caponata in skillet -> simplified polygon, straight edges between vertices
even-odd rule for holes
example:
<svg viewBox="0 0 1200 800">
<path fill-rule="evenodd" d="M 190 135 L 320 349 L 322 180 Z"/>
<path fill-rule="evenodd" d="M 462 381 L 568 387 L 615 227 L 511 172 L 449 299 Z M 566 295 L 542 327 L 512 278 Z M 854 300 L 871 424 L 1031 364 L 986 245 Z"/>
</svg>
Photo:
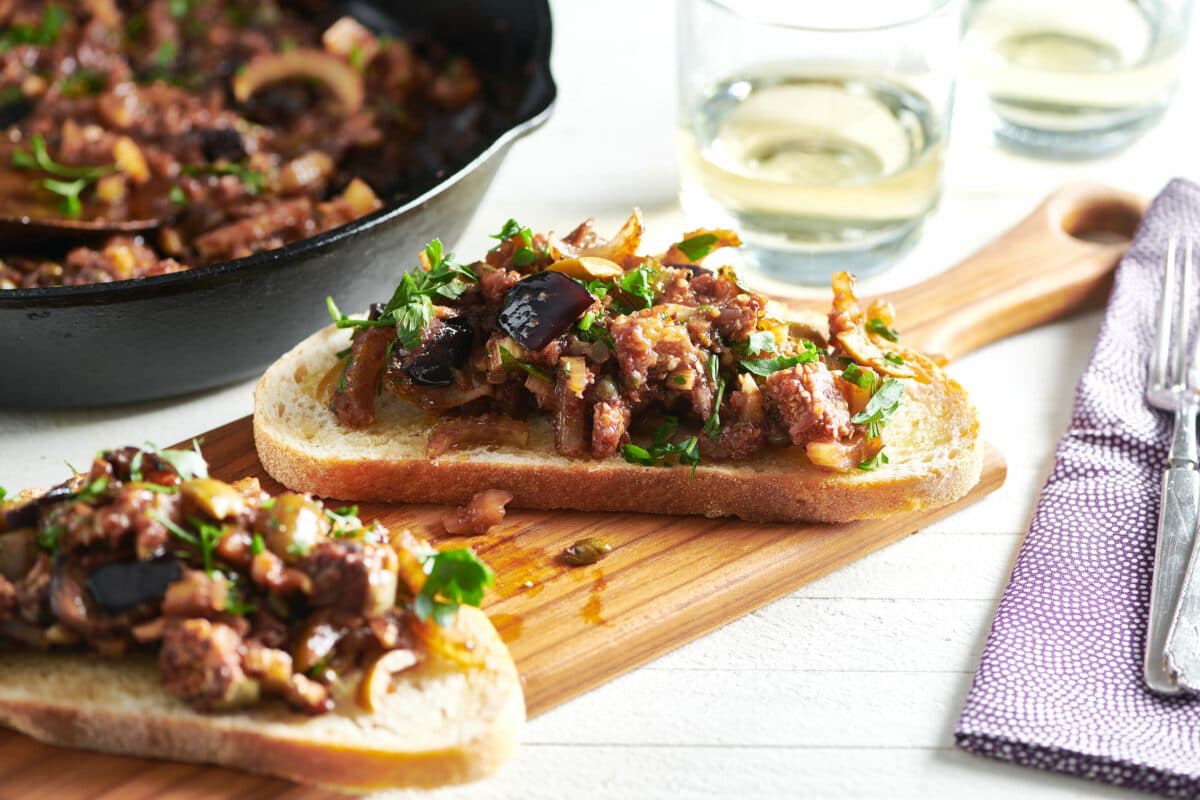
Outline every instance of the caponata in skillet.
<svg viewBox="0 0 1200 800">
<path fill-rule="evenodd" d="M 322 27 L 326 4 L 269 0 L 17 0 L 0 4 L 0 217 L 94 221 L 122 233 L 74 247 L 62 242 L 6 241 L 0 253 L 0 289 L 97 283 L 156 275 L 245 256 L 319 234 L 376 210 L 385 198 L 457 164 L 478 142 L 483 109 L 481 82 L 470 62 L 433 41 L 382 36 L 349 16 Z M 145 232 L 126 231 L 122 224 L 148 222 Z"/>
</svg>

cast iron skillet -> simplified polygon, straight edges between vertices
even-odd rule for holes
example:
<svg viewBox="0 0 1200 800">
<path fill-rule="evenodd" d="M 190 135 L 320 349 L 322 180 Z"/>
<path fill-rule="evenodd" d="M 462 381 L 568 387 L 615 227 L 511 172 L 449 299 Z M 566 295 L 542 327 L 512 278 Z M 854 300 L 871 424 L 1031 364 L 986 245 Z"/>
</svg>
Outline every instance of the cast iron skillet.
<svg viewBox="0 0 1200 800">
<path fill-rule="evenodd" d="M 400 34 L 424 32 L 471 58 L 485 77 L 490 114 L 483 144 L 452 175 L 432 177 L 372 215 L 307 240 L 242 259 L 158 277 L 90 286 L 0 291 L 0 407 L 37 408 L 92 406 L 171 396 L 230 383 L 254 375 L 304 337 L 328 322 L 323 298 L 332 294 L 342 309 L 359 311 L 390 293 L 401 273 L 415 264 L 416 253 L 435 235 L 451 247 L 461 234 L 512 142 L 541 125 L 551 113 L 556 91 L 550 71 L 551 21 L 547 0 L 441 0 L 419 3 L 390 0 L 354 0 L 332 4 L 379 30 Z"/>
</svg>

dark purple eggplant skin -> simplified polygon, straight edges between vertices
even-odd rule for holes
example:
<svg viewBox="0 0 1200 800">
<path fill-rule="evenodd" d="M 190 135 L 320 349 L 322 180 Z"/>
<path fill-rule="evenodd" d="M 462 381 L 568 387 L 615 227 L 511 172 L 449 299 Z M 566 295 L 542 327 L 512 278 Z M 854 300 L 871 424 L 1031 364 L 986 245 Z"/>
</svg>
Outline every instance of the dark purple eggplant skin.
<svg viewBox="0 0 1200 800">
<path fill-rule="evenodd" d="M 563 274 L 555 271 L 545 271 L 526 277 L 514 285 L 507 294 L 497 320 L 497 326 L 526 350 L 540 350 L 565 333 L 595 301 L 592 295 L 580 284 Z"/>
<path fill-rule="evenodd" d="M 100 607 L 108 614 L 118 614 L 146 602 L 160 600 L 164 595 L 168 586 L 182 577 L 182 567 L 175 558 L 162 558 L 150 561 L 114 562 L 103 565 L 92 571 L 86 580 L 87 589 Z"/>
<path fill-rule="evenodd" d="M 439 387 L 449 386 L 453 382 L 454 370 L 462 367 L 469 358 L 474 338 L 473 326 L 466 317 L 455 317 L 443 321 L 428 340 L 424 341 L 419 350 L 410 357 L 405 359 L 407 371 L 414 384 Z"/>
<path fill-rule="evenodd" d="M 51 503 L 70 498 L 77 493 L 67 483 L 63 483 L 51 489 L 44 494 L 22 505 L 9 509 L 4 513 L 5 525 L 8 530 L 15 530 L 21 528 L 32 528 L 37 527 L 41 508 Z"/>
</svg>

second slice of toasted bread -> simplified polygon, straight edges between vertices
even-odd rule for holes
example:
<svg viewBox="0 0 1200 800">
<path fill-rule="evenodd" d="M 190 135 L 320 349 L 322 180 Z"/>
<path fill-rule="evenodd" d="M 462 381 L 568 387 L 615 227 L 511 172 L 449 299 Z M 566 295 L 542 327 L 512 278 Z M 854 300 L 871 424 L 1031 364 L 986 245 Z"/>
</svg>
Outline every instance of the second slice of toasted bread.
<svg viewBox="0 0 1200 800">
<path fill-rule="evenodd" d="M 278 705 L 224 713 L 198 712 L 166 691 L 152 656 L 103 659 L 93 654 L 9 652 L 0 663 L 0 723 L 54 745 L 114 753 L 229 766 L 347 791 L 363 792 L 396 787 L 429 787 L 475 780 L 493 773 L 515 748 L 524 722 L 524 703 L 516 668 L 505 646 L 483 612 L 463 606 L 452 629 L 473 642 L 477 663 L 468 666 L 436 654 L 394 677 L 391 690 L 377 710 L 369 712 L 357 706 L 350 683 L 335 693 L 337 709 L 311 718 Z"/>
<path fill-rule="evenodd" d="M 254 434 L 259 456 L 268 473 L 291 489 L 351 501 L 462 503 L 486 487 L 511 491 L 515 507 L 733 516 L 753 521 L 850 521 L 940 506 L 961 498 L 980 478 L 984 452 L 976 412 L 962 388 L 927 358 L 897 347 L 906 359 L 921 361 L 929 382 L 908 381 L 903 402 L 887 427 L 886 442 L 890 462 L 872 471 L 835 472 L 812 466 L 801 448 L 774 448 L 745 461 L 698 466 L 650 467 L 627 463 L 618 457 L 602 460 L 563 457 L 555 452 L 550 421 L 531 421 L 530 447 L 472 446 L 430 460 L 426 442 L 438 418 L 386 392 L 378 400 L 375 423 L 361 431 L 343 426 L 328 407 L 328 376 L 348 338 L 347 332 L 330 326 L 300 343 L 268 369 L 255 389 Z"/>
</svg>

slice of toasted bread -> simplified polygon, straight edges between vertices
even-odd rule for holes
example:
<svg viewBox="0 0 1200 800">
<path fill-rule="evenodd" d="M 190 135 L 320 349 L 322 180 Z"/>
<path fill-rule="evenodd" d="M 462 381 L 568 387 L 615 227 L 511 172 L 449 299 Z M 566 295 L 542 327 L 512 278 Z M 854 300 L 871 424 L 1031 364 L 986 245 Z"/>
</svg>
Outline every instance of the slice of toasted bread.
<svg viewBox="0 0 1200 800">
<path fill-rule="evenodd" d="M 271 366 L 255 389 L 254 432 L 258 454 L 268 473 L 293 490 L 351 501 L 462 503 L 486 487 L 510 490 L 515 507 L 735 516 L 754 521 L 849 521 L 944 505 L 959 499 L 979 480 L 984 452 L 976 412 L 961 387 L 924 356 L 896 346 L 904 358 L 920 362 L 929 382 L 908 381 L 903 401 L 885 430 L 889 463 L 873 471 L 833 472 L 811 465 L 801 448 L 775 448 L 738 463 L 702 464 L 693 473 L 689 467 L 649 467 L 627 463 L 618 457 L 601 460 L 558 456 L 549 420 L 531 423 L 530 448 L 473 446 L 429 460 L 426 455 L 427 438 L 437 418 L 386 392 L 379 398 L 374 424 L 358 431 L 341 425 L 328 406 L 337 352 L 347 345 L 347 331 L 330 327 L 309 337 Z"/>
<path fill-rule="evenodd" d="M 7 652 L 0 662 L 0 723 L 54 745 L 114 753 L 229 766 L 337 789 L 361 792 L 393 787 L 426 787 L 470 781 L 492 774 L 515 748 L 526 715 L 517 672 L 508 651 L 485 615 L 476 608 L 462 607 L 453 629 L 474 641 L 480 664 L 468 667 L 435 654 L 396 676 L 381 708 L 367 713 L 354 700 L 355 687 L 348 684 L 335 691 L 337 710 L 312 718 L 277 705 L 230 713 L 200 713 L 162 689 L 157 666 L 151 657 L 104 659 L 95 655 Z"/>
</svg>

